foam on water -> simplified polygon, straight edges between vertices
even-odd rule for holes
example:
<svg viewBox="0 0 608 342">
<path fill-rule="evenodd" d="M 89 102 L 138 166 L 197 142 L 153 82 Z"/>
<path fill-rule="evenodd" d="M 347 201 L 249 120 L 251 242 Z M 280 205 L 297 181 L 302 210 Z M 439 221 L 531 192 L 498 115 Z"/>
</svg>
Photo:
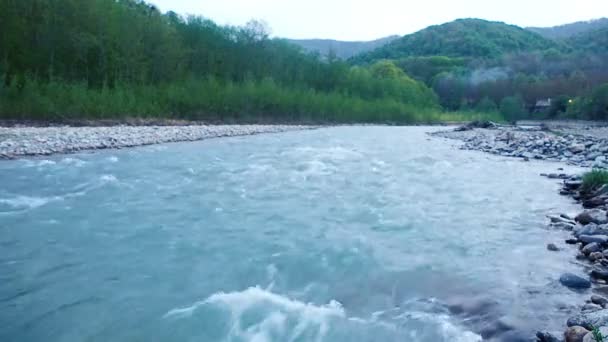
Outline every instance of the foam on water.
<svg viewBox="0 0 608 342">
<path fill-rule="evenodd" d="M 206 306 L 213 306 L 229 310 L 231 326 L 228 339 L 233 338 L 243 339 L 247 341 L 275 341 L 277 336 L 283 341 L 295 341 L 305 335 L 309 336 L 314 335 L 316 341 L 322 341 L 329 329 L 332 319 L 343 319 L 347 317 L 341 303 L 333 300 L 325 305 L 317 305 L 296 300 L 263 289 L 259 287 L 251 287 L 243 291 L 226 293 L 222 292 L 215 293 L 203 301 L 198 302 L 189 307 L 174 309 L 165 314 L 164 318 L 180 318 L 191 317 L 197 309 Z M 256 310 L 266 312 L 259 319 L 244 326 L 243 321 L 244 316 L 250 314 Z M 288 322 L 296 321 L 295 327 L 288 326 Z"/>
<path fill-rule="evenodd" d="M 38 197 L 18 195 L 11 198 L 0 198 L 0 203 L 9 207 L 20 210 L 27 209 L 32 209 L 40 207 L 54 201 L 58 201 L 64 199 L 60 196 L 46 197 Z"/>
</svg>

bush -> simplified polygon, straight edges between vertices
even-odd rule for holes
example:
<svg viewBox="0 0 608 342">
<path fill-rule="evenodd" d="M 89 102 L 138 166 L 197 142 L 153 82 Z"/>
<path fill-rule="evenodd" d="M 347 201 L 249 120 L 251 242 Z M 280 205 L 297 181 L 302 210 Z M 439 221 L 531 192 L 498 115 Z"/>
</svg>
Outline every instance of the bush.
<svg viewBox="0 0 608 342">
<path fill-rule="evenodd" d="M 586 173 L 583 177 L 582 181 L 583 183 L 581 188 L 581 192 L 585 193 L 589 193 L 597 189 L 603 185 L 608 184 L 608 171 L 604 170 L 595 169 L 590 172 Z"/>
</svg>

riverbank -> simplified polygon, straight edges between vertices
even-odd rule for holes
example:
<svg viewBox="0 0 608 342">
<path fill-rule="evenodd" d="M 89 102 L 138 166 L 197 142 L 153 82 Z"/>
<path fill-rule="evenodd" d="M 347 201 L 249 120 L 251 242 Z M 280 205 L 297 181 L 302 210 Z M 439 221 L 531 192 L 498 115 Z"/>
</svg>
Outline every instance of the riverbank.
<svg viewBox="0 0 608 342">
<path fill-rule="evenodd" d="M 579 252 L 573 264 L 573 272 L 559 275 L 559 283 L 575 291 L 589 292 L 590 298 L 584 303 L 572 303 L 580 307 L 580 312 L 567 320 L 563 337 L 547 332 L 538 332 L 537 340 L 543 342 L 586 342 L 601 341 L 608 336 L 608 257 L 608 185 L 590 191 L 583 187 L 582 175 L 569 175 L 561 173 L 540 175 L 553 179 L 561 179 L 563 183 L 560 194 L 571 197 L 584 207 L 578 215 L 572 216 L 565 214 L 548 216 L 549 228 L 570 231 L 573 236 L 560 244 L 547 244 L 547 250 L 554 252 L 559 252 L 567 248 L 577 248 Z M 487 128 L 476 128 L 472 126 L 463 126 L 450 131 L 435 132 L 430 135 L 464 141 L 461 149 L 481 151 L 503 156 L 521 158 L 524 162 L 533 159 L 563 162 L 572 165 L 602 169 L 608 168 L 608 130 L 604 127 L 576 127 L 570 126 L 548 129 L 525 129 L 517 127 L 500 127 L 493 125 L 482 125 Z"/>
<path fill-rule="evenodd" d="M 267 133 L 275 133 L 316 128 L 316 126 L 294 125 L 187 125 L 153 126 L 124 126 L 88 127 L 55 126 L 45 127 L 0 127 L 0 159 L 13 159 L 18 157 L 48 155 L 62 153 L 72 153 L 80 151 L 130 147 L 173 142 L 194 141 L 221 137 L 240 136 Z"/>
</svg>

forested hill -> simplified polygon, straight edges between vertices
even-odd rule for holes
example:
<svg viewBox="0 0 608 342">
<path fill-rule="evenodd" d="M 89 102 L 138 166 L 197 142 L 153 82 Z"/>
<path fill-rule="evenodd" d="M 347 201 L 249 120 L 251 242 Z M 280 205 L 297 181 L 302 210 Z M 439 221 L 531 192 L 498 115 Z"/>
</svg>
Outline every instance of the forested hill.
<svg viewBox="0 0 608 342">
<path fill-rule="evenodd" d="M 528 27 L 527 29 L 540 34 L 551 39 L 566 39 L 574 36 L 608 27 L 608 18 L 601 18 L 588 21 L 583 21 L 562 25 L 551 27 Z"/>
<path fill-rule="evenodd" d="M 600 29 L 589 31 L 570 37 L 567 41 L 568 45 L 572 47 L 574 50 L 581 51 L 585 51 L 596 54 L 608 54 L 608 25 L 605 27 Z"/>
<path fill-rule="evenodd" d="M 288 41 L 301 47 L 308 52 L 314 53 L 318 53 L 322 56 L 328 56 L 333 53 L 337 58 L 346 59 L 350 58 L 358 54 L 373 50 L 377 48 L 385 45 L 401 37 L 395 35 L 370 41 L 342 41 L 326 39 L 288 39 Z"/>
<path fill-rule="evenodd" d="M 354 67 L 340 60 L 328 60 L 303 52 L 301 48 L 280 39 L 270 39 L 264 25 L 254 21 L 242 27 L 221 26 L 206 18 L 194 16 L 184 17 L 172 12 L 162 13 L 152 5 L 140 0 L 0 0 L 0 119 L 42 119 L 46 120 L 123 118 L 128 116 L 170 118 L 231 122 L 398 122 L 433 121 L 440 112 L 436 96 L 429 87 L 411 78 L 390 62 L 381 62 L 365 67 Z"/>
<path fill-rule="evenodd" d="M 371 52 L 362 54 L 353 58 L 354 62 L 367 62 L 380 59 L 394 59 L 415 56 L 430 56 L 439 55 L 451 57 L 496 57 L 510 53 L 523 51 L 542 50 L 557 47 L 556 43 L 537 34 L 518 27 L 498 22 L 494 22 L 477 19 L 460 19 L 455 21 L 436 26 L 432 26 L 412 34 L 405 36 Z"/>
</svg>

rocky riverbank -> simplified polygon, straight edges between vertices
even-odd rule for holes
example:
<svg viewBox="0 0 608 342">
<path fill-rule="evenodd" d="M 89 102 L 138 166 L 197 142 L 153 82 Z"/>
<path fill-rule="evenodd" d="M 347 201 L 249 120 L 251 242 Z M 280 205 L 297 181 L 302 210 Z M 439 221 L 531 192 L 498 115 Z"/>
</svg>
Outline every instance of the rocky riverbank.
<svg viewBox="0 0 608 342">
<path fill-rule="evenodd" d="M 569 175 L 556 173 L 541 175 L 554 179 L 561 179 L 563 183 L 560 193 L 581 203 L 584 209 L 577 215 L 572 217 L 566 214 L 548 216 L 550 228 L 570 231 L 573 236 L 563 243 L 579 250 L 573 272 L 559 275 L 559 283 L 575 291 L 587 291 L 590 296 L 586 303 L 580 303 L 580 312 L 566 320 L 566 329 L 562 336 L 538 331 L 537 340 L 541 342 L 591 342 L 601 340 L 608 341 L 608 185 L 590 191 L 582 188 L 582 175 Z M 526 129 L 514 127 L 500 127 L 487 123 L 460 127 L 454 130 L 432 133 L 432 135 L 465 141 L 461 149 L 482 151 L 507 157 L 516 157 L 526 161 L 532 159 L 558 161 L 583 167 L 608 168 L 608 130 L 604 128 L 567 128 L 558 130 Z M 563 247 L 553 244 L 548 244 L 547 249 L 558 253 Z"/>
<path fill-rule="evenodd" d="M 557 130 L 544 130 L 540 128 L 527 129 L 514 127 L 500 127 L 490 124 L 478 125 L 486 128 L 463 127 L 450 131 L 435 132 L 434 135 L 452 139 L 456 139 L 464 141 L 461 149 L 472 150 L 477 150 L 507 157 L 515 157 L 527 160 L 532 159 L 558 161 L 573 165 L 584 167 L 608 168 L 608 129 L 603 127 L 582 129 L 578 128 L 565 128 Z"/>
<path fill-rule="evenodd" d="M 192 125 L 188 126 L 119 126 L 97 127 L 0 127 L 0 159 L 11 159 L 24 156 L 49 155 L 60 153 L 70 153 L 87 150 L 134 147 L 136 146 L 185 141 L 194 141 L 212 138 L 249 135 L 265 133 L 273 133 L 316 128 L 312 126 L 283 125 Z"/>
</svg>

